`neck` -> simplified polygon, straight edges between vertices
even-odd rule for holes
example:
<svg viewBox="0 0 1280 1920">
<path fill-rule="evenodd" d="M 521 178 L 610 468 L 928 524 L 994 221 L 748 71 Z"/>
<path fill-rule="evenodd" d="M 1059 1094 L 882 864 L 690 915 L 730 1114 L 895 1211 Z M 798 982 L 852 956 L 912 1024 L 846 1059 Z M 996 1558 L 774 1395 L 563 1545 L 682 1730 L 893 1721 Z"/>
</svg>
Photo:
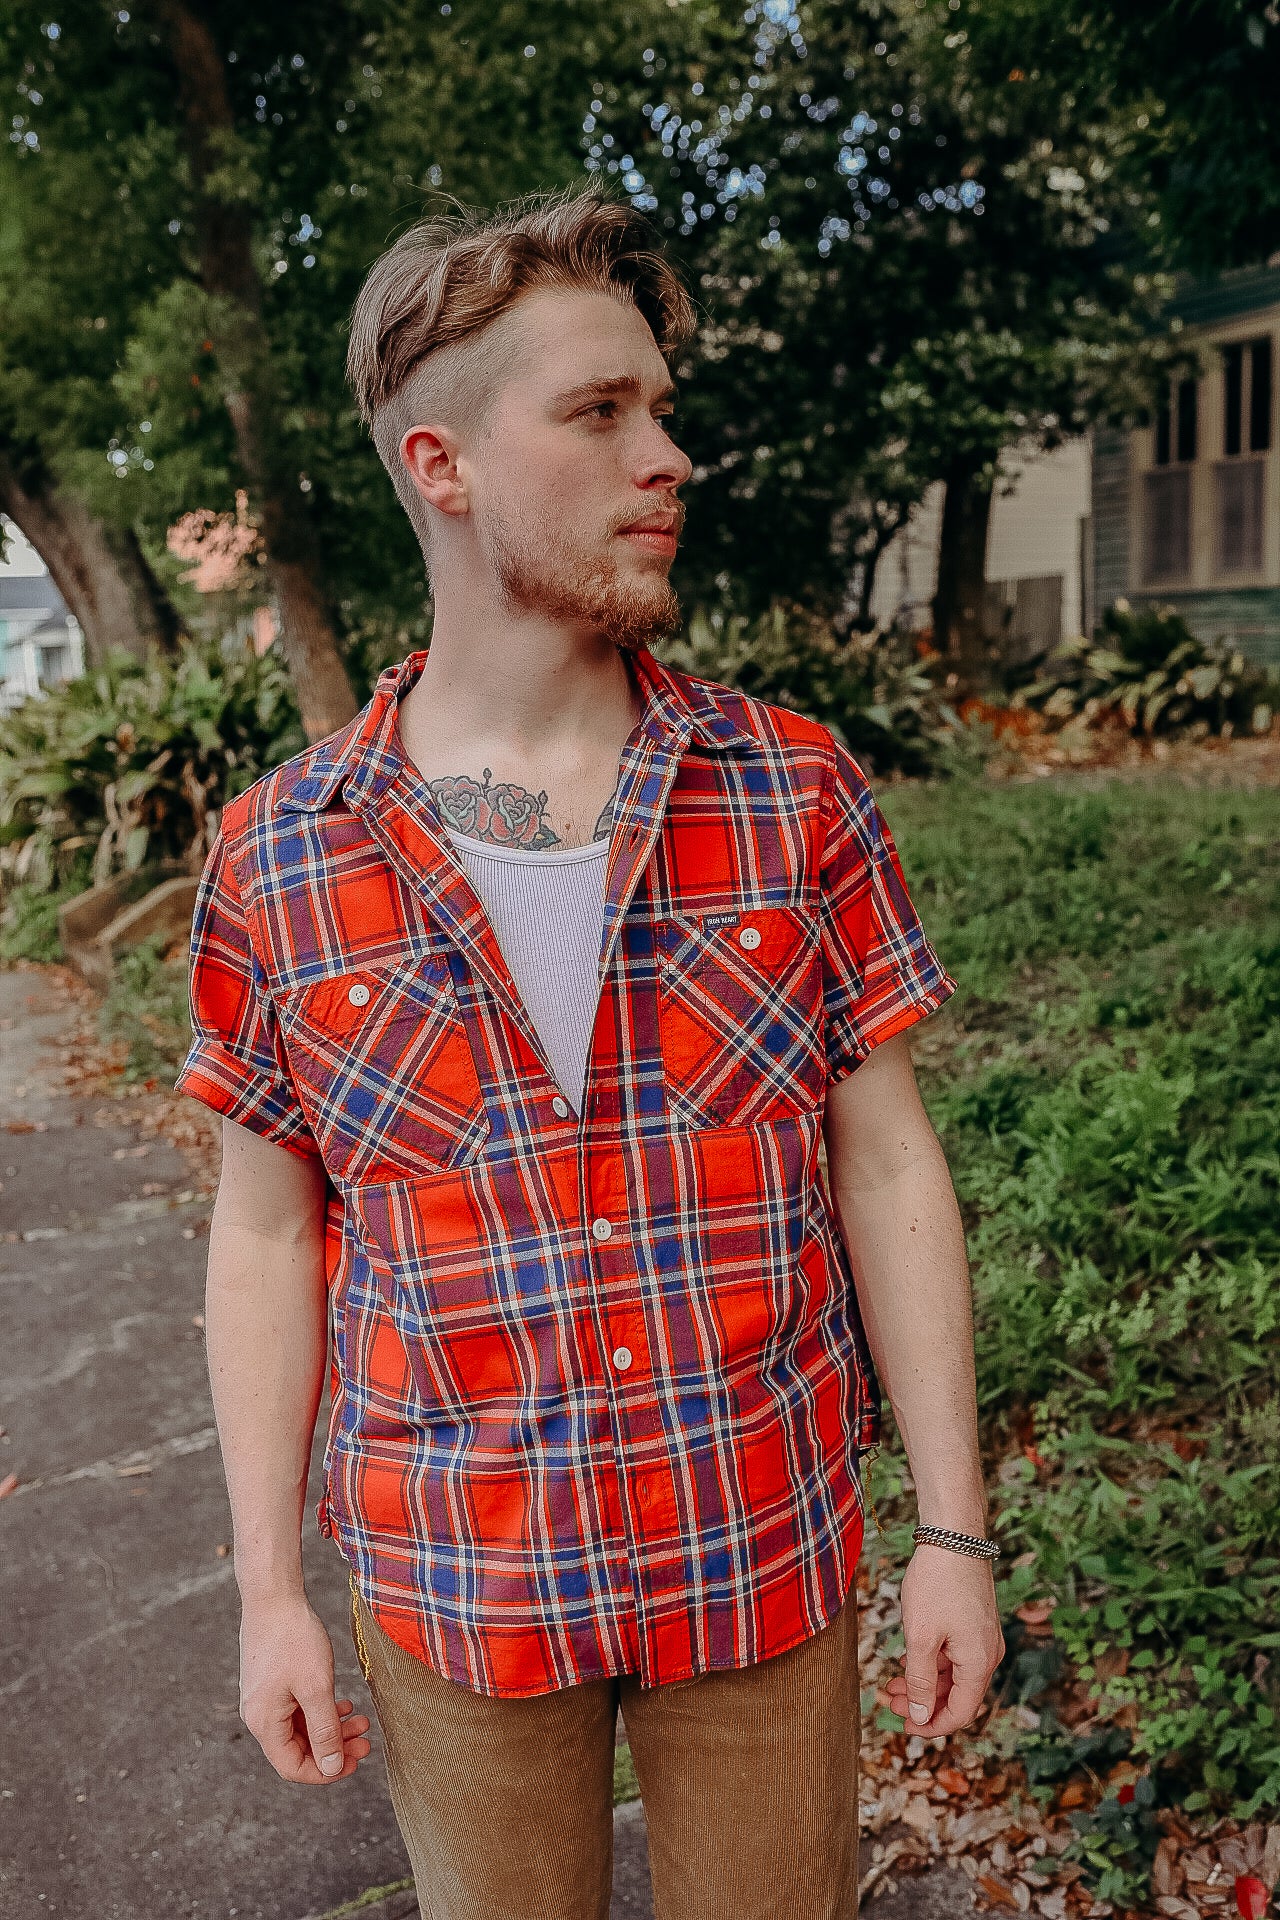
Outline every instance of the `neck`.
<svg viewBox="0 0 1280 1920">
<path fill-rule="evenodd" d="M 455 623 L 441 619 L 438 608 L 422 673 L 401 702 L 400 725 L 409 752 L 413 737 L 428 728 L 438 750 L 444 741 L 502 743 L 517 753 L 546 753 L 593 736 L 626 735 L 642 716 L 643 700 L 636 672 L 624 651 L 599 634 L 574 632 L 531 619 L 505 623 L 502 628 L 461 630 Z"/>
</svg>

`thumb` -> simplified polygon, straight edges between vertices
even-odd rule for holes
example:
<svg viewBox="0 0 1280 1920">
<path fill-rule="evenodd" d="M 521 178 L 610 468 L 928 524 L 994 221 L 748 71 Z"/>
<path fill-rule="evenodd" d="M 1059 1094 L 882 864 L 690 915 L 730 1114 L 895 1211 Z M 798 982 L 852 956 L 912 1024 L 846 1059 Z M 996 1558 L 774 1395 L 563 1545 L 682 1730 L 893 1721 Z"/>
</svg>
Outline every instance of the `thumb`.
<svg viewBox="0 0 1280 1920">
<path fill-rule="evenodd" d="M 908 1637 L 905 1662 L 905 1678 L 910 1719 L 919 1726 L 931 1720 L 934 1711 L 938 1681 L 938 1655 L 942 1640 L 931 1637 L 923 1640 Z"/>
<path fill-rule="evenodd" d="M 331 1690 L 300 1702 L 305 1720 L 309 1746 L 320 1772 L 327 1777 L 334 1777 L 341 1772 L 344 1762 L 343 1735 L 335 1697 Z"/>
</svg>

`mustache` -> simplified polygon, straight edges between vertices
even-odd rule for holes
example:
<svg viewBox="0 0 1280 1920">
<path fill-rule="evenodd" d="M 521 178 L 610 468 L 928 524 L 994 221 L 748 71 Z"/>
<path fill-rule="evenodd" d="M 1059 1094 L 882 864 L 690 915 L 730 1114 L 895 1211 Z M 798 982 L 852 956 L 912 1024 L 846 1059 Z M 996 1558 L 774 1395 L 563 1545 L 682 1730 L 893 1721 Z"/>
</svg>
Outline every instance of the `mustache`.
<svg viewBox="0 0 1280 1920">
<path fill-rule="evenodd" d="M 682 534 L 687 516 L 687 510 L 683 502 L 677 501 L 663 502 L 655 501 L 644 513 L 631 512 L 626 521 L 617 523 L 611 531 L 620 533 L 640 520 L 648 519 L 656 515 L 674 518 L 673 532 L 677 537 Z"/>
</svg>

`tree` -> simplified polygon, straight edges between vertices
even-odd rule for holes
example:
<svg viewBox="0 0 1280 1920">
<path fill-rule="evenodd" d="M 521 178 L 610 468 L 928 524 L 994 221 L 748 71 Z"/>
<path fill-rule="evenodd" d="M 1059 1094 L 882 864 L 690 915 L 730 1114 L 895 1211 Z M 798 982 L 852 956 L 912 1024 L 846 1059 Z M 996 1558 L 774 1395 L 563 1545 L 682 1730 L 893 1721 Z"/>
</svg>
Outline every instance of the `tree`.
<svg viewBox="0 0 1280 1920">
<path fill-rule="evenodd" d="M 838 619 L 865 619 L 877 556 L 932 479 L 947 483 L 936 626 L 970 676 L 982 675 L 980 580 L 992 481 L 1001 450 L 1015 440 L 1050 446 L 1106 409 L 1141 404 L 1156 347 L 1148 330 L 1160 287 L 1130 264 L 1116 238 L 1143 216 L 1140 197 L 1117 177 L 1115 158 L 1128 133 L 1102 112 L 1079 118 L 1051 72 L 1015 63 L 1008 22 L 995 16 L 973 37 L 943 0 L 862 0 L 854 7 L 813 0 L 802 9 L 765 0 L 736 21 L 716 6 L 681 9 L 647 49 L 639 81 L 618 81 L 616 108 L 601 93 L 586 132 L 589 163 L 610 173 L 668 229 L 708 310 L 689 373 L 686 445 L 696 465 L 695 525 L 702 532 L 680 579 L 700 598 L 731 588 L 750 606 L 791 598 Z"/>
<path fill-rule="evenodd" d="M 42 152 L 33 122 L 46 106 L 35 61 L 23 61 L 17 48 L 27 40 L 26 28 L 10 12 L 0 15 L 0 64 L 15 79 L 15 104 L 27 110 L 12 115 L 5 193 L 0 194 L 0 508 L 41 553 L 59 590 L 82 627 L 89 659 L 99 661 L 110 647 L 136 651 L 172 642 L 179 618 L 134 529 L 100 507 L 77 479 L 65 454 L 92 443 L 101 468 L 117 405 L 111 383 L 130 308 L 148 291 L 140 242 L 150 220 L 159 225 L 159 209 L 141 193 L 122 200 L 107 172 L 86 155 Z M 101 244 L 85 244 L 88 237 L 109 236 L 117 252 L 112 270 L 106 270 Z M 39 156 L 37 197 L 26 191 L 37 175 L 31 156 Z"/>
<path fill-rule="evenodd" d="M 167 524 L 192 509 L 230 512 L 238 488 L 246 489 L 310 733 L 336 725 L 354 704 L 341 660 L 364 682 L 370 665 L 426 630 L 426 595 L 418 545 L 356 416 L 343 376 L 347 315 L 365 270 L 393 234 L 435 202 L 440 187 L 482 204 L 581 177 L 577 136 L 592 69 L 639 35 L 652 6 L 635 0 L 604 13 L 589 0 L 519 6 L 510 0 L 425 14 L 410 4 L 252 7 L 243 0 L 147 0 L 112 13 L 96 0 L 68 0 L 55 26 L 21 0 L 0 17 L 0 64 L 26 97 L 10 150 L 10 241 L 0 257 L 0 288 L 27 316 L 20 335 L 0 316 L 5 413 L 20 424 L 43 468 L 105 526 L 129 535 L 188 614 L 193 604 L 164 548 Z"/>
<path fill-rule="evenodd" d="M 1002 12 L 1014 15 L 1028 45 L 1051 47 L 1053 63 L 1083 100 L 1105 98 L 1112 113 L 1123 114 L 1134 132 L 1123 165 L 1133 184 L 1151 203 L 1144 231 L 1145 249 L 1164 265 L 1201 274 L 1264 263 L 1280 248 L 1280 18 L 1274 0 L 1126 0 L 1122 7 L 1079 0 L 1067 11 L 1044 0 L 1002 0 Z"/>
</svg>

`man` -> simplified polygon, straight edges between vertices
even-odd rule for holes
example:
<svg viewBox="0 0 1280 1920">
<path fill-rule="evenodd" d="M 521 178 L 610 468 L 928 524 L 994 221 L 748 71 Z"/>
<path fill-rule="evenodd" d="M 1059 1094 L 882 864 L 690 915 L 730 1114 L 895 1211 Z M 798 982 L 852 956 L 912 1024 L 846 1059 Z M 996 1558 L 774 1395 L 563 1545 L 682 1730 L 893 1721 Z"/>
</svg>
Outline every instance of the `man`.
<svg viewBox="0 0 1280 1920">
<path fill-rule="evenodd" d="M 242 1593 L 242 1714 L 277 1773 L 308 1785 L 347 1777 L 369 1751 L 368 1720 L 335 1696 L 331 1642 L 303 1593 L 300 1542 L 306 1473 L 332 1322 L 332 1405 L 320 1522 L 351 1564 L 353 1628 L 424 1913 L 445 1920 L 601 1920 L 610 1905 L 612 1757 L 620 1706 L 645 1804 L 657 1909 L 668 1920 L 734 1915 L 846 1920 L 857 1911 L 857 1628 L 853 1581 L 863 1531 L 859 1457 L 878 1435 L 877 1366 L 889 1386 L 925 1525 L 947 1531 L 916 1551 L 903 1583 L 906 1670 L 889 1691 L 927 1736 L 970 1721 L 1002 1651 L 985 1535 L 964 1237 L 944 1157 L 919 1099 L 903 1031 L 955 990 L 914 914 L 888 828 L 856 762 L 818 722 L 661 665 L 649 647 L 680 620 L 669 578 L 691 464 L 671 438 L 672 366 L 693 329 L 689 299 L 639 215 L 592 190 L 414 228 L 375 264 L 353 314 L 349 368 L 361 410 L 424 547 L 434 602 L 430 647 L 385 674 L 363 715 L 227 806 L 196 910 L 192 991 L 194 1042 L 179 1084 L 225 1116 L 224 1164 L 211 1233 L 206 1331 Z"/>
</svg>

